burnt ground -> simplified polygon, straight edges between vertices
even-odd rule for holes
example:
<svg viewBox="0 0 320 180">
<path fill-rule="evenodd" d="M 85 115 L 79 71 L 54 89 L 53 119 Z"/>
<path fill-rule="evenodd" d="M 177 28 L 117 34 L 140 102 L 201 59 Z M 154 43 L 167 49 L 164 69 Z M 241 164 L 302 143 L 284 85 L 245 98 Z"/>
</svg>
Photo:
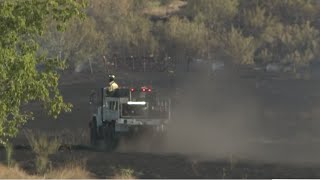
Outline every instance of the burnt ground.
<svg viewBox="0 0 320 180">
<path fill-rule="evenodd" d="M 60 152 L 50 158 L 53 163 L 53 167 L 59 167 L 69 160 L 79 159 L 81 160 L 85 160 L 87 169 L 89 171 L 97 178 L 111 178 L 113 175 L 113 168 L 128 168 L 133 169 L 137 178 L 204 178 L 271 178 L 320 178 L 320 166 L 312 166 L 279 164 L 250 162 L 237 162 L 232 164 L 227 161 L 195 161 L 178 154 L 169 154 L 161 155 L 145 153 L 118 153 L 96 152 L 76 150 L 69 152 Z M 19 163 L 21 167 L 31 174 L 35 173 L 34 162 L 31 160 L 34 159 L 34 155 L 31 151 L 23 150 L 17 150 L 15 153 L 14 159 Z M 1 157 L 0 161 L 4 161 L 4 151 L 0 151 Z"/>
<path fill-rule="evenodd" d="M 292 163 L 288 161 L 270 162 L 253 159 L 239 160 L 235 163 L 230 163 L 230 159 L 216 160 L 202 158 L 201 161 L 190 157 L 178 152 L 162 154 L 127 152 L 116 152 L 112 153 L 80 150 L 74 150 L 66 152 L 60 152 L 50 158 L 57 167 L 71 159 L 87 159 L 87 169 L 98 178 L 112 177 L 112 167 L 129 168 L 134 169 L 137 177 L 142 178 L 320 178 L 320 161 L 317 160 L 320 154 L 318 143 L 320 128 L 319 119 L 320 115 L 318 97 L 320 88 L 318 80 L 279 80 L 275 81 L 269 80 L 264 82 L 263 88 L 257 88 L 256 79 L 223 78 L 219 77 L 219 85 L 215 86 L 215 110 L 222 111 L 231 105 L 240 104 L 247 97 L 256 99 L 258 110 L 254 109 L 254 114 L 258 114 L 256 120 L 259 124 L 256 128 L 257 136 L 252 137 L 258 139 L 267 137 L 271 139 L 289 139 L 294 142 L 298 139 L 304 142 L 306 138 L 308 142 L 302 149 L 299 141 L 295 146 L 271 144 L 276 149 L 281 149 L 281 153 L 264 148 L 257 149 L 257 154 L 266 154 L 282 157 L 283 153 L 288 155 L 287 159 L 298 156 L 301 161 L 306 157 L 306 161 L 315 160 L 310 164 L 299 161 Z M 105 81 L 102 74 L 89 75 L 85 74 L 67 74 L 62 77 L 61 84 L 61 90 L 66 102 L 71 102 L 74 106 L 72 113 L 64 113 L 56 120 L 47 117 L 39 106 L 35 104 L 29 106 L 28 109 L 34 110 L 36 119 L 28 123 L 25 127 L 40 130 L 45 132 L 58 131 L 65 129 L 72 132 L 78 129 L 86 129 L 94 108 L 88 103 L 91 90 L 99 91 L 99 87 L 104 87 Z M 34 154 L 28 150 L 16 150 L 14 158 L 20 165 L 30 173 L 34 172 Z M 162 74 L 142 75 L 129 76 L 135 80 L 145 78 L 147 82 L 152 82 L 155 88 L 165 89 L 169 87 L 167 77 Z M 26 143 L 21 136 L 14 140 L 15 144 Z M 0 160 L 4 162 L 5 152 L 0 149 Z"/>
</svg>

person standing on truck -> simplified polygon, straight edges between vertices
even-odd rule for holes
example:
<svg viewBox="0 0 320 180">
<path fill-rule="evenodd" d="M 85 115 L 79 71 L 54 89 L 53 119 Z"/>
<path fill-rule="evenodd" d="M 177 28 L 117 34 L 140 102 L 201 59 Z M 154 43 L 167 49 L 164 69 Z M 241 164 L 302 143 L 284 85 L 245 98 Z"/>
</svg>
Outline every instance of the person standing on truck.
<svg viewBox="0 0 320 180">
<path fill-rule="evenodd" d="M 107 94 L 109 95 L 113 95 L 115 91 L 115 90 L 119 88 L 118 84 L 115 82 L 115 75 L 114 76 L 113 74 L 108 76 L 109 78 L 109 84 L 107 90 Z"/>
</svg>

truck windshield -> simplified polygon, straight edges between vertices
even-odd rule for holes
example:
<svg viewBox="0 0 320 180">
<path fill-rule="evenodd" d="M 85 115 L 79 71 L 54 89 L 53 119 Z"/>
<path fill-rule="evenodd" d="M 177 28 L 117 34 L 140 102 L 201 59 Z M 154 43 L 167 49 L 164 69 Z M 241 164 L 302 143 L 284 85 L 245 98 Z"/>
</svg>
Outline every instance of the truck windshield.
<svg viewBox="0 0 320 180">
<path fill-rule="evenodd" d="M 132 117 L 133 116 L 147 116 L 148 114 L 148 106 L 146 105 L 134 105 L 122 104 L 122 116 L 128 116 Z"/>
<path fill-rule="evenodd" d="M 143 105 L 134 105 L 122 104 L 121 108 L 121 116 L 124 117 L 130 117 L 149 118 L 168 118 L 169 112 L 160 106 L 153 106 L 149 104 Z"/>
</svg>

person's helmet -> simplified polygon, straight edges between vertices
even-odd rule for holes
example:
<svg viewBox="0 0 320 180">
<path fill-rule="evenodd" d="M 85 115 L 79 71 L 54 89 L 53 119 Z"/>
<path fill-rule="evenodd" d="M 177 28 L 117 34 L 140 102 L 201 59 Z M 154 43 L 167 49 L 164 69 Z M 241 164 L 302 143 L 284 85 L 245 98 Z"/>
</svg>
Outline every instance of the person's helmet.
<svg viewBox="0 0 320 180">
<path fill-rule="evenodd" d="M 110 83 L 112 81 L 114 81 L 115 77 L 115 75 L 111 74 L 108 76 L 109 78 Z"/>
</svg>

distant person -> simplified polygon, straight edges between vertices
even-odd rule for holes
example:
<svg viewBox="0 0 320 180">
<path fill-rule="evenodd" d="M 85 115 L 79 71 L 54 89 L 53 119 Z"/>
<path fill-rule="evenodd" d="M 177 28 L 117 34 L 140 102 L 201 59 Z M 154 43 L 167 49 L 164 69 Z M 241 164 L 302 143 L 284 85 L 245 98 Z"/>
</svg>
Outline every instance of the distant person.
<svg viewBox="0 0 320 180">
<path fill-rule="evenodd" d="M 115 75 L 110 75 L 108 76 L 109 78 L 109 84 L 107 90 L 107 94 L 112 96 L 112 94 L 113 96 L 115 92 L 119 87 L 118 85 L 115 81 Z"/>
</svg>

